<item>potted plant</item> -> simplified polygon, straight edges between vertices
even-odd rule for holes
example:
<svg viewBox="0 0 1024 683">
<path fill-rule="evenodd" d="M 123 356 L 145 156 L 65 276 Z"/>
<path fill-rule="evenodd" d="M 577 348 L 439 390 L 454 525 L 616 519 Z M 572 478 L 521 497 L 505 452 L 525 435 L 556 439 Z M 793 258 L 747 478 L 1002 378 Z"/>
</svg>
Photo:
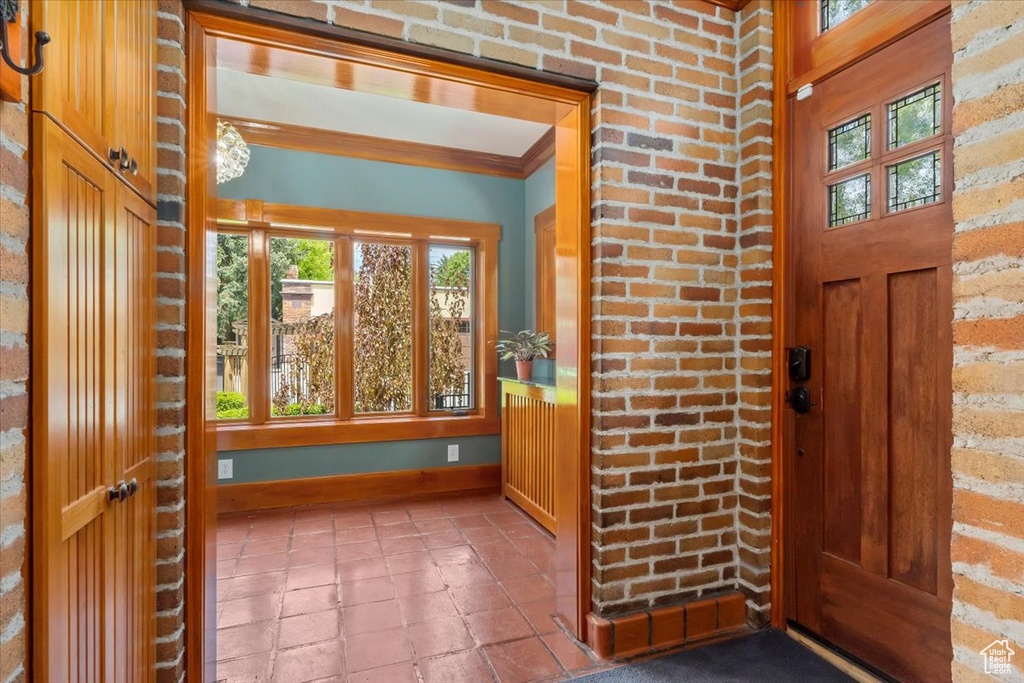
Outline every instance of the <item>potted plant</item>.
<svg viewBox="0 0 1024 683">
<path fill-rule="evenodd" d="M 518 380 L 529 380 L 532 374 L 532 363 L 534 358 L 539 357 L 546 358 L 551 349 L 551 341 L 547 332 L 535 333 L 529 330 L 523 330 L 517 333 L 501 331 L 512 336 L 506 339 L 502 339 L 497 342 L 497 348 L 502 360 L 509 360 L 514 358 L 516 362 L 517 376 Z"/>
</svg>

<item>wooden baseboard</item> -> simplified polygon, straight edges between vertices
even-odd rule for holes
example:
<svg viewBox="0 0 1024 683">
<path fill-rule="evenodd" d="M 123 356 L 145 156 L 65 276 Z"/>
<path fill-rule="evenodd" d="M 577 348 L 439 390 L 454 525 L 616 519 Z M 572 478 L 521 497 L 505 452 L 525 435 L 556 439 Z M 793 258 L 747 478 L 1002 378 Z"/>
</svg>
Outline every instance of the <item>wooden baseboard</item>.
<svg viewBox="0 0 1024 683">
<path fill-rule="evenodd" d="M 500 490 L 501 464 L 484 465 L 449 467 L 349 475 L 342 475 L 222 485 L 217 487 L 217 509 L 219 513 L 360 500 L 474 490 Z"/>
</svg>

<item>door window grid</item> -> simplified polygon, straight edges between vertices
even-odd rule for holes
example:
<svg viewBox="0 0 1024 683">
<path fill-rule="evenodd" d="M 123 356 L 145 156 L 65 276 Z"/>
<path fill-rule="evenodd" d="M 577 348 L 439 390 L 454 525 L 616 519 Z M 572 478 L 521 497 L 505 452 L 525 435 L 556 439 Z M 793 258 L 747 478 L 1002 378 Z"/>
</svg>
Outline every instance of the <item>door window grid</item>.
<svg viewBox="0 0 1024 683">
<path fill-rule="evenodd" d="M 871 122 L 870 114 L 864 115 L 828 131 L 828 144 L 829 156 L 828 171 L 834 171 L 866 159 L 870 158 Z"/>
<path fill-rule="evenodd" d="M 865 173 L 829 186 L 829 199 L 828 222 L 829 227 L 836 227 L 866 219 L 870 216 L 871 194 L 871 181 L 870 174 Z"/>
<path fill-rule="evenodd" d="M 888 211 L 895 212 L 936 202 L 941 196 L 941 155 L 937 150 L 923 155 L 900 162 L 887 167 L 888 185 Z"/>
<path fill-rule="evenodd" d="M 821 0 L 820 11 L 820 30 L 823 33 L 835 27 L 869 4 L 872 0 Z"/>
<path fill-rule="evenodd" d="M 941 90 L 939 84 L 935 84 L 911 94 L 888 105 L 888 148 L 893 149 L 933 136 L 941 131 Z"/>
</svg>

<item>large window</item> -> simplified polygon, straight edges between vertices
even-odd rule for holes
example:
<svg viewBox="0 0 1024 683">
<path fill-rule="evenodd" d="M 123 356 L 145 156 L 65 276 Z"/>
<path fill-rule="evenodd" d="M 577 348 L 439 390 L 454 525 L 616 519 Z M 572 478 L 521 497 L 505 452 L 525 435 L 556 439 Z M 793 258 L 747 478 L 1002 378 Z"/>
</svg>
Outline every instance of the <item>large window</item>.
<svg viewBox="0 0 1024 683">
<path fill-rule="evenodd" d="M 495 341 L 497 336 L 496 258 L 499 229 L 496 225 L 225 200 L 219 202 L 217 280 L 218 447 L 224 449 L 492 433 L 498 432 Z"/>
</svg>

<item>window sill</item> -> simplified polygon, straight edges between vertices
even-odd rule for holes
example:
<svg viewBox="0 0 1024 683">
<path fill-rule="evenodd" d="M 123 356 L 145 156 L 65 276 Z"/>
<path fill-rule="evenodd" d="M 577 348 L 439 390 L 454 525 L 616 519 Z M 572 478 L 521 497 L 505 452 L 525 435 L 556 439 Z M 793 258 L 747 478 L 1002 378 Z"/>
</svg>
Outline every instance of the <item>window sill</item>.
<svg viewBox="0 0 1024 683">
<path fill-rule="evenodd" d="M 500 434 L 500 418 L 483 415 L 423 417 L 410 416 L 382 419 L 364 419 L 356 421 L 309 421 L 287 420 L 259 425 L 220 423 L 216 425 L 217 447 L 218 452 L 254 449 L 375 442 Z"/>
</svg>

